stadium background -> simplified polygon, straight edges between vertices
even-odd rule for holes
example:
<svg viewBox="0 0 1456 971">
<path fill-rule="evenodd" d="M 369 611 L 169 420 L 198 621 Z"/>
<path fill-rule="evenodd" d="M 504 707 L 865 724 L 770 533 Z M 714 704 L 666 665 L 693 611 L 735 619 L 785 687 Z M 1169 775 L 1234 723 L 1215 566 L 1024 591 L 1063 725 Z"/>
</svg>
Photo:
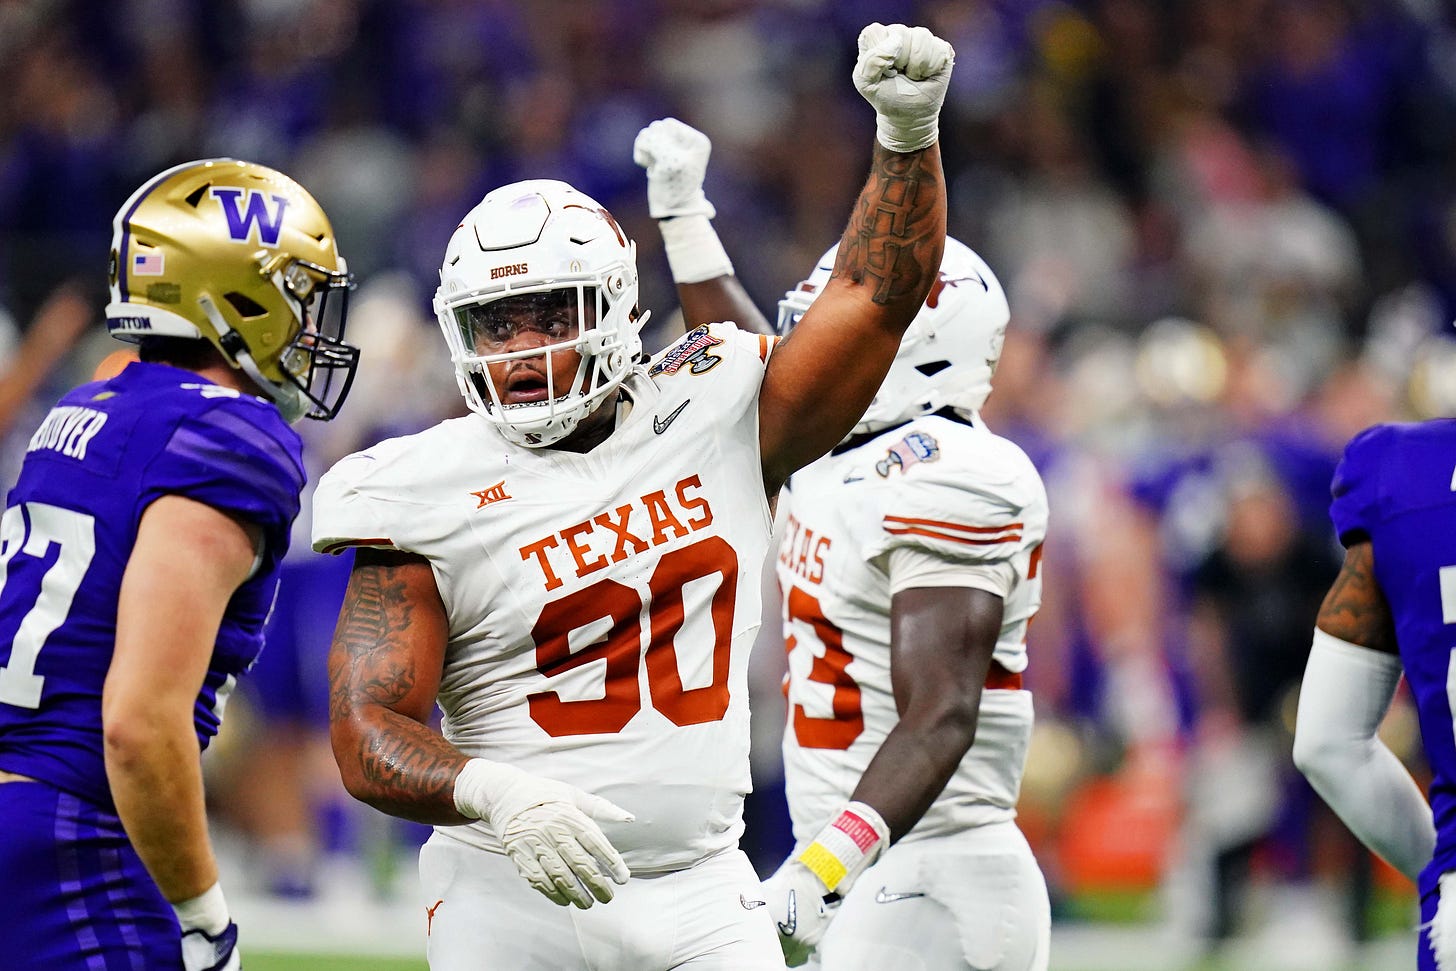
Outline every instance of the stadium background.
<svg viewBox="0 0 1456 971">
<path fill-rule="evenodd" d="M 429 308 L 439 257 L 457 220 L 489 187 L 524 177 L 562 177 L 600 199 L 638 241 L 650 349 L 669 339 L 675 300 L 630 144 L 641 125 L 671 113 L 708 132 L 715 145 L 706 189 L 741 278 L 766 314 L 838 234 L 866 169 L 874 117 L 848 83 L 856 33 L 868 21 L 924 23 L 955 44 L 959 58 L 941 125 L 954 234 L 987 257 L 1009 292 L 1014 321 L 986 419 L 1027 448 L 1047 479 L 1052 505 L 1045 606 L 1029 637 L 1039 726 L 1020 811 L 1055 895 L 1054 969 L 1409 967 L 1415 915 L 1410 885 L 1363 853 L 1291 769 L 1292 710 L 1315 607 L 1339 560 L 1326 513 L 1329 476 L 1345 440 L 1373 421 L 1451 414 L 1456 405 L 1456 10 L 1437 0 L 286 0 L 0 0 L 0 470 L 10 484 L 27 436 L 54 398 L 114 349 L 99 326 L 111 215 L 138 182 L 166 165 L 215 154 L 251 158 L 294 174 L 328 209 L 357 278 L 350 336 L 365 349 L 358 385 L 340 423 L 304 427 L 315 471 L 365 442 L 422 426 L 461 408 Z M 418 828 L 392 823 L 346 800 L 322 739 L 323 659 L 344 564 L 306 554 L 305 523 L 256 684 L 240 695 L 209 769 L 213 817 L 251 968 L 374 968 L 357 954 L 420 955 L 424 920 L 410 888 Z M 769 870 L 787 846 L 776 753 L 782 653 L 768 630 L 755 660 L 755 776 L 748 849 Z M 1392 743 L 1422 776 L 1412 716 L 1402 699 L 1386 725 Z"/>
</svg>

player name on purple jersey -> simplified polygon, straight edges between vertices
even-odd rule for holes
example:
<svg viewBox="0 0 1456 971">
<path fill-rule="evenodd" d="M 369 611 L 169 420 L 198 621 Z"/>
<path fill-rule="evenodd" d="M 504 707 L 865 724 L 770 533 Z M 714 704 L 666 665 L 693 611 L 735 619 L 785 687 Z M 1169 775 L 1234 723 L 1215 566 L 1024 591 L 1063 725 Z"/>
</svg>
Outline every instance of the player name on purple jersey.
<svg viewBox="0 0 1456 971">
<path fill-rule="evenodd" d="M 257 657 L 304 479 L 300 440 L 272 404 L 199 380 L 195 373 L 160 364 L 134 363 L 110 380 L 80 386 L 54 407 L 30 440 L 22 469 L 0 522 L 0 760 L 0 769 L 39 779 L 108 809 L 112 804 L 102 756 L 101 694 L 113 650 L 120 584 L 143 514 L 152 501 L 167 495 L 182 495 L 259 526 L 265 543 L 258 567 L 233 597 L 225 613 L 194 714 L 199 745 L 205 746 L 218 729 L 222 706 L 236 679 Z"/>
<path fill-rule="evenodd" d="M 59 451 L 66 456 L 84 460 L 88 443 L 101 429 L 107 421 L 107 413 L 91 408 L 74 406 L 57 406 L 50 413 L 29 441 L 27 452 L 43 449 L 51 449 Z"/>
</svg>

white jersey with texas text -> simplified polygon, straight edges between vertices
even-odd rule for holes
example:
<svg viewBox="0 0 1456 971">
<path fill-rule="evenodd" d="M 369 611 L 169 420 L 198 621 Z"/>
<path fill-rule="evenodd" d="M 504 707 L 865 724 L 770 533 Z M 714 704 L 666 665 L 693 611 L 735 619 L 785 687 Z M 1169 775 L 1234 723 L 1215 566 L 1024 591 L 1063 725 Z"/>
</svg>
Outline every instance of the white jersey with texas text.
<svg viewBox="0 0 1456 971">
<path fill-rule="evenodd" d="M 1032 463 L 1016 445 L 981 426 L 931 414 L 835 451 L 794 475 L 779 504 L 781 539 L 776 569 L 783 598 L 789 712 L 783 746 L 788 799 L 797 841 L 809 839 L 843 806 L 898 718 L 891 682 L 889 557 L 901 547 L 974 569 L 995 565 L 1009 582 L 994 660 L 1006 673 L 1018 674 L 1026 668 L 1025 632 L 1040 603 L 1039 557 L 1047 520 L 1046 491 Z M 1014 818 L 1034 714 L 1029 691 L 987 688 L 982 695 L 976 740 L 936 802 L 904 839 L 913 840 Z"/>
<path fill-rule="evenodd" d="M 314 547 L 323 550 L 360 545 L 399 549 L 427 557 L 448 615 L 449 637 L 439 698 L 445 738 L 468 755 L 502 761 L 605 797 L 636 815 L 634 822 L 602 827 L 634 873 L 679 869 L 735 844 L 742 832 L 742 803 L 749 786 L 747 660 L 761 617 L 759 566 L 766 558 L 771 522 L 762 479 L 756 402 L 772 342 L 721 323 L 698 328 L 631 373 L 623 386 L 632 408 L 609 438 L 586 454 L 512 446 L 478 415 L 449 420 L 416 435 L 387 441 L 341 460 L 320 482 L 314 504 Z M 438 828 L 441 834 L 500 851 L 487 825 Z"/>
</svg>

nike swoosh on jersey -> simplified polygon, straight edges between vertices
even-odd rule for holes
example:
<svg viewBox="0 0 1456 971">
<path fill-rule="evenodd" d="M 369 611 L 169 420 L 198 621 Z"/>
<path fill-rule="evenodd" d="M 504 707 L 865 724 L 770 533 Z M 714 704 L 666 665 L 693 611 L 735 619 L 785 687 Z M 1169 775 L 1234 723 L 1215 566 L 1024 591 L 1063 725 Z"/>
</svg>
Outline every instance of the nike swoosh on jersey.
<svg viewBox="0 0 1456 971">
<path fill-rule="evenodd" d="M 892 893 L 888 892 L 886 887 L 882 886 L 876 894 L 875 899 L 876 903 L 885 904 L 908 899 L 917 898 L 926 896 L 923 892 L 902 892 Z"/>
<path fill-rule="evenodd" d="M 766 905 L 767 901 L 763 900 L 748 900 L 745 895 L 740 894 L 740 905 L 746 910 L 752 910 Z"/>
<path fill-rule="evenodd" d="M 686 406 L 690 403 L 690 398 L 679 404 L 675 409 L 663 418 L 654 416 L 653 421 L 653 426 L 654 432 L 658 435 L 663 434 L 669 427 Z"/>
</svg>

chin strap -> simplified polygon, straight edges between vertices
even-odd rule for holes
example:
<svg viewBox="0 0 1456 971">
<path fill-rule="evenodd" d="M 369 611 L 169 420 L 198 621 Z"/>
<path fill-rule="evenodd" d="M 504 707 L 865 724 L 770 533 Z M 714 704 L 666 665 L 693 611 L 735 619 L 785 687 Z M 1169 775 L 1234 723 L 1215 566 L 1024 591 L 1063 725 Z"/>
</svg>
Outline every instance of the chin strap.
<svg viewBox="0 0 1456 971">
<path fill-rule="evenodd" d="M 213 302 L 205 294 L 197 298 L 201 308 L 219 334 L 219 342 L 223 350 L 230 358 L 278 408 L 287 422 L 291 423 L 301 418 L 308 409 L 302 395 L 297 391 L 270 380 L 263 375 L 251 353 L 243 336 L 228 324 Z"/>
</svg>

